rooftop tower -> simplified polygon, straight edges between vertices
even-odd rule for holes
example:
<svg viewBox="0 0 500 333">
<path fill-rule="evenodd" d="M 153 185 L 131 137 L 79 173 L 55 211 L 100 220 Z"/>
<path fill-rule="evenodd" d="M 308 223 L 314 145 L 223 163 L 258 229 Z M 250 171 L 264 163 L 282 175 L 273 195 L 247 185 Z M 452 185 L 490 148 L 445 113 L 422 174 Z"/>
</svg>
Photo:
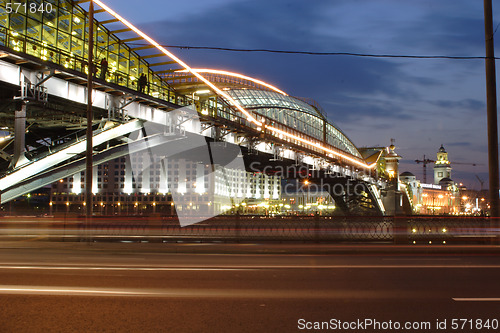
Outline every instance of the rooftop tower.
<svg viewBox="0 0 500 333">
<path fill-rule="evenodd" d="M 448 154 L 442 144 L 437 153 L 437 156 L 436 161 L 434 167 L 434 183 L 435 185 L 439 185 L 441 180 L 445 178 L 451 179 L 451 170 L 452 170 L 450 162 L 448 159 Z"/>
</svg>

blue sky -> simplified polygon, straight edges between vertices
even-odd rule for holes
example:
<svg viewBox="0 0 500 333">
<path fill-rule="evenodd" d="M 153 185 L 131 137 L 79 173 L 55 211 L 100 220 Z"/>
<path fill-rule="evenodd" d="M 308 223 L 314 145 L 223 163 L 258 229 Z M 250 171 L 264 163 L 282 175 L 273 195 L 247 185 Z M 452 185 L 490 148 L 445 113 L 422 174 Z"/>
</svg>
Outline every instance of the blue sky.
<svg viewBox="0 0 500 333">
<path fill-rule="evenodd" d="M 235 71 L 267 81 L 292 95 L 312 98 L 318 101 L 327 112 L 329 119 L 338 125 L 358 147 L 390 144 L 390 138 L 396 139 L 397 152 L 403 156 L 401 171 L 410 170 L 422 179 L 422 167 L 412 162 L 424 154 L 433 159 L 441 143 L 445 146 L 453 162 L 483 164 L 478 166 L 454 165 L 452 177 L 455 181 L 466 183 L 469 187 L 479 189 L 475 174 L 487 180 L 486 118 L 484 64 L 482 60 L 437 60 L 362 58 L 342 56 L 322 56 L 187 50 L 171 49 L 192 67 L 205 67 Z M 103 0 L 111 7 L 163 44 L 244 48 L 262 48 L 327 52 L 348 52 L 388 54 L 484 56 L 483 1 L 457 0 L 324 0 L 305 1 L 301 0 L 197 0 L 172 2 L 161 0 Z M 494 26 L 500 22 L 500 3 L 494 1 Z M 497 46 L 500 41 L 495 35 Z"/>
</svg>

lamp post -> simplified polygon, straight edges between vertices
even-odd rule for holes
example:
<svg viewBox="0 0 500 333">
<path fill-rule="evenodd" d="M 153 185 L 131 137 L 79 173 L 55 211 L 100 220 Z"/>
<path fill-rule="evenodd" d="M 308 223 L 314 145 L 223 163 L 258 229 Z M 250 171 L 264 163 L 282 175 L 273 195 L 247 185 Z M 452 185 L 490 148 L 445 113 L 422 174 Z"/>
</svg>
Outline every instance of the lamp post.
<svg viewBox="0 0 500 333">
<path fill-rule="evenodd" d="M 494 51 L 494 38 L 492 12 L 492 0 L 484 0 L 485 41 L 486 55 L 485 60 L 486 80 L 487 114 L 488 146 L 489 178 L 489 187 L 491 207 L 490 215 L 496 219 L 500 216 L 499 197 L 499 168 L 498 145 L 497 105 L 496 86 L 496 75 Z M 496 225 L 497 221 L 491 221 Z"/>
<path fill-rule="evenodd" d="M 464 195 L 465 196 L 461 196 L 463 197 L 461 198 L 464 202 L 462 206 L 464 207 L 464 215 L 466 212 L 465 208 L 466 204 L 466 200 L 468 200 L 468 197 Z"/>
<path fill-rule="evenodd" d="M 304 213 L 306 208 L 307 210 L 307 205 L 309 201 L 309 189 L 308 185 L 310 184 L 309 180 L 306 179 L 304 182 L 304 184 L 307 188 L 307 193 L 306 191 L 305 199 L 306 199 L 304 203 Z"/>
<path fill-rule="evenodd" d="M 423 193 L 422 196 L 422 197 L 427 198 L 428 196 L 428 194 L 427 193 Z M 428 204 L 426 199 L 425 202 L 426 200 L 425 205 L 425 206 L 428 211 Z"/>
<path fill-rule="evenodd" d="M 435 205 L 435 193 L 433 193 L 432 196 L 432 206 L 430 207 L 432 210 L 432 215 L 435 215 L 436 206 Z M 421 195 L 423 196 L 421 197 L 427 198 L 429 195 L 426 193 L 425 193 Z M 440 199 L 444 198 L 445 197 L 441 194 L 439 194 L 438 197 Z M 426 204 L 427 209 L 428 208 L 428 204 Z"/>
<path fill-rule="evenodd" d="M 93 116 L 92 103 L 93 77 L 94 68 L 93 61 L 94 28 L 93 24 L 94 16 L 94 6 L 93 1 L 90 1 L 89 10 L 88 57 L 87 92 L 87 111 L 86 115 L 87 119 L 86 134 L 86 139 L 87 143 L 86 150 L 86 178 L 85 176 L 86 184 L 86 214 L 88 218 L 92 215 L 92 176 L 93 160 L 92 125 Z"/>
<path fill-rule="evenodd" d="M 86 115 L 87 119 L 86 130 L 86 155 L 85 194 L 86 210 L 85 229 L 87 241 L 91 242 L 90 229 L 93 209 L 92 192 L 92 185 L 93 181 L 92 177 L 93 167 L 93 157 L 92 126 L 93 117 L 92 102 L 93 76 L 94 68 L 93 63 L 94 25 L 94 5 L 92 0 L 91 0 L 89 6 L 89 21 L 88 48 L 88 59 L 87 92 L 87 106 Z"/>
<path fill-rule="evenodd" d="M 439 194 L 438 197 L 439 199 L 443 199 L 445 197 L 441 194 Z M 435 209 L 436 209 L 435 205 L 434 208 Z M 441 204 L 440 207 L 442 207 Z"/>
<path fill-rule="evenodd" d="M 432 199 L 432 215 L 435 215 L 435 195 L 433 192 Z"/>
</svg>

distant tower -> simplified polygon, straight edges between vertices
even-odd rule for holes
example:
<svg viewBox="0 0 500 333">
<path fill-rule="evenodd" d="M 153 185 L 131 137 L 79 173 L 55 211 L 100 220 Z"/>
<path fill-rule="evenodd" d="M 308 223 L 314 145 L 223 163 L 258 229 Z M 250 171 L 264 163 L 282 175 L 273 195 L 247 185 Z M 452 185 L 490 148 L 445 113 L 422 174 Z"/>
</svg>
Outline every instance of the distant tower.
<svg viewBox="0 0 500 333">
<path fill-rule="evenodd" d="M 401 158 L 395 151 L 394 139 L 391 139 L 391 144 L 389 147 L 388 152 L 385 157 L 386 167 L 386 171 L 389 177 L 389 179 L 394 181 L 396 185 L 396 188 L 398 188 L 399 180 L 399 173 L 398 169 L 399 165 L 399 161 Z"/>
<path fill-rule="evenodd" d="M 451 167 L 450 162 L 448 159 L 448 154 L 442 144 L 437 153 L 437 156 L 434 167 L 434 183 L 435 185 L 439 185 L 441 180 L 445 178 L 450 179 L 451 177 L 451 172 L 452 168 Z"/>
<path fill-rule="evenodd" d="M 397 215 L 402 213 L 402 200 L 401 193 L 399 190 L 399 173 L 398 169 L 399 165 L 399 160 L 402 158 L 395 151 L 394 139 L 391 139 L 391 144 L 388 148 L 384 157 L 385 161 L 385 170 L 389 179 L 388 185 L 386 188 L 386 192 L 383 198 L 383 203 L 386 210 L 386 215 Z"/>
</svg>

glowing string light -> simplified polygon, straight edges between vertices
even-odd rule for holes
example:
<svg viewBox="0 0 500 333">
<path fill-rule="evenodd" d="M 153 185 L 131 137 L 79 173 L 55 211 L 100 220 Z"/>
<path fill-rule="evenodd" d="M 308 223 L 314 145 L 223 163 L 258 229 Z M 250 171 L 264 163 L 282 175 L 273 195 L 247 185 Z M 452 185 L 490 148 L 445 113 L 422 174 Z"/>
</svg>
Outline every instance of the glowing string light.
<svg viewBox="0 0 500 333">
<path fill-rule="evenodd" d="M 179 58 L 167 50 L 150 37 L 147 35 L 99 0 L 91 0 L 130 29 L 146 40 L 155 47 L 180 65 L 187 71 L 194 75 L 220 95 L 228 100 L 240 111 L 246 116 L 248 120 L 258 126 L 263 126 L 273 132 L 281 134 L 289 138 L 296 140 L 334 155 L 338 156 L 362 167 L 370 169 L 374 167 L 376 163 L 369 165 L 352 158 L 344 154 L 337 152 L 326 147 L 308 140 L 303 139 L 297 136 L 274 127 L 266 125 L 259 121 L 239 104 L 236 100 L 213 84 L 196 71 L 194 70 Z"/>
<path fill-rule="evenodd" d="M 238 73 L 226 71 L 224 70 L 208 69 L 204 69 L 192 68 L 192 70 L 198 73 L 202 73 L 217 74 L 235 77 L 254 82 L 255 83 L 266 87 L 272 90 L 285 96 L 289 96 L 288 94 L 274 86 L 263 81 L 247 76 Z M 178 72 L 182 73 L 183 72 L 188 72 L 185 70 L 180 70 L 176 72 Z"/>
<path fill-rule="evenodd" d="M 265 127 L 270 130 L 288 137 L 306 144 L 322 150 L 327 153 L 335 155 L 349 161 L 362 167 L 371 169 L 371 168 L 375 167 L 376 163 L 373 163 L 369 165 L 366 164 L 348 156 L 323 146 L 319 144 L 299 137 L 293 134 L 286 132 L 275 127 L 266 125 Z"/>
</svg>

